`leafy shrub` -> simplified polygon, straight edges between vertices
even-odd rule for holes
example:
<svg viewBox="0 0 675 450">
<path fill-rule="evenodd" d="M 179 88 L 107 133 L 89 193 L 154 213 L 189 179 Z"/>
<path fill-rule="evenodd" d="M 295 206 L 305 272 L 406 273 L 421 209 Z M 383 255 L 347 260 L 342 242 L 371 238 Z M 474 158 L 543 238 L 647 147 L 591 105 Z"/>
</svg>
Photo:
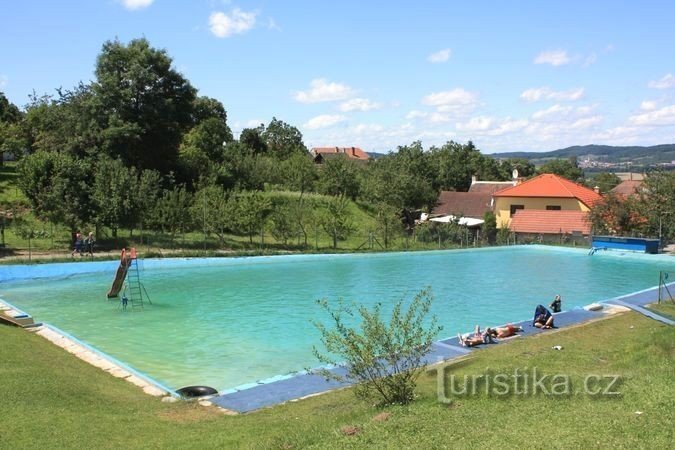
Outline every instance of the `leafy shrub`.
<svg viewBox="0 0 675 450">
<path fill-rule="evenodd" d="M 380 404 L 409 403 L 414 399 L 414 390 L 423 365 L 423 357 L 430 350 L 432 342 L 443 327 L 437 325 L 437 319 L 434 315 L 427 325 L 426 320 L 433 298 L 428 287 L 415 296 L 405 311 L 403 298 L 395 304 L 388 322 L 382 317 L 382 306 L 380 302 L 371 310 L 363 306 L 347 305 L 340 300 L 337 308 L 332 308 L 326 299 L 317 301 L 331 316 L 334 327 L 330 329 L 319 323 L 314 323 L 321 333 L 321 340 L 327 351 L 324 355 L 315 346 L 313 351 L 318 360 L 325 364 L 337 365 L 337 360 L 343 361 L 348 370 L 347 376 L 343 377 L 322 369 L 317 372 L 334 380 L 356 382 L 355 391 L 357 397 L 365 399 L 377 399 Z M 360 317 L 360 323 L 357 328 L 349 325 L 356 320 L 356 311 Z"/>
</svg>

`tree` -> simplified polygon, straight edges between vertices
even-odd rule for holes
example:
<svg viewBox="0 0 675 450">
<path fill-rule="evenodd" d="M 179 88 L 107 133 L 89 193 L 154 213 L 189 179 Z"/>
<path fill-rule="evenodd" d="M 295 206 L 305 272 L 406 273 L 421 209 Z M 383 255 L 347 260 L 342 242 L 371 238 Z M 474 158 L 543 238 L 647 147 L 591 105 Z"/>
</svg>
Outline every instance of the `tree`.
<svg viewBox="0 0 675 450">
<path fill-rule="evenodd" d="M 347 159 L 346 157 L 339 156 L 327 160 L 319 172 L 319 191 L 326 195 L 345 197 L 356 199 L 359 192 L 358 168 L 355 162 Z"/>
<path fill-rule="evenodd" d="M 648 234 L 660 238 L 663 244 L 675 241 L 675 171 L 655 171 L 648 174 L 638 194 L 638 203 L 637 207 L 638 211 L 646 221 L 645 227 Z"/>
<path fill-rule="evenodd" d="M 265 224 L 272 210 L 271 200 L 260 192 L 254 191 L 240 193 L 237 197 L 237 209 L 238 225 L 248 234 L 250 243 L 252 244 L 254 235 L 257 231 L 264 232 Z"/>
<path fill-rule="evenodd" d="M 175 167 L 182 134 L 194 124 L 193 111 L 196 91 L 182 75 L 171 67 L 172 61 L 165 51 L 152 48 L 146 39 L 135 39 L 125 45 L 117 40 L 105 42 L 96 64 L 96 81 L 92 86 L 103 117 L 102 131 L 107 142 L 105 146 L 108 154 L 114 158 L 120 157 L 127 164 L 143 169 L 148 168 L 167 173 Z"/>
<path fill-rule="evenodd" d="M 436 190 L 468 191 L 473 175 L 483 180 L 495 180 L 510 179 L 511 174 L 504 174 L 498 163 L 492 158 L 481 154 L 471 141 L 464 145 L 451 141 L 439 148 L 432 148 L 430 152 L 431 166 L 435 168 L 436 172 L 434 186 Z"/>
<path fill-rule="evenodd" d="M 193 225 L 193 217 L 191 213 L 192 197 L 184 186 L 174 186 L 172 189 L 164 190 L 161 196 L 158 200 L 154 208 L 151 222 L 154 227 L 170 234 L 173 243 L 176 233 L 188 230 Z"/>
<path fill-rule="evenodd" d="M 20 125 L 23 115 L 17 106 L 10 102 L 5 96 L 3 92 L 0 92 L 0 168 L 4 163 L 4 153 L 12 153 L 17 156 L 20 156 L 22 151 L 27 147 L 27 140 Z"/>
<path fill-rule="evenodd" d="M 514 170 L 518 170 L 518 178 L 528 178 L 534 175 L 536 171 L 535 165 L 528 160 L 524 158 L 510 158 L 502 162 L 503 167 L 506 172 L 503 176 L 503 180 L 507 180 L 511 179 Z"/>
<path fill-rule="evenodd" d="M 92 192 L 92 197 L 96 212 L 96 220 L 97 224 L 108 226 L 112 231 L 112 236 L 116 239 L 118 228 L 131 225 L 133 219 L 134 203 L 136 199 L 134 193 L 137 189 L 138 181 L 138 176 L 135 168 L 128 168 L 119 160 L 112 160 L 108 158 L 102 158 L 97 165 Z"/>
<path fill-rule="evenodd" d="M 625 199 L 612 193 L 604 196 L 601 201 L 597 202 L 593 207 L 589 214 L 589 218 L 592 228 L 594 234 L 623 235 L 628 235 L 636 233 L 645 220 L 637 212 L 635 203 L 633 199 Z"/>
<path fill-rule="evenodd" d="M 330 316 L 333 327 L 329 328 L 321 323 L 313 322 L 321 334 L 321 341 L 327 352 L 323 353 L 314 346 L 313 353 L 321 363 L 334 365 L 344 363 L 348 371 L 346 378 L 324 370 L 317 371 L 325 376 L 342 381 L 347 380 L 357 382 L 354 392 L 359 398 L 368 399 L 378 398 L 380 404 L 407 404 L 414 400 L 414 392 L 417 379 L 422 372 L 424 356 L 430 351 L 433 341 L 442 329 L 435 316 L 427 321 L 433 299 L 430 289 L 425 289 L 415 296 L 406 309 L 404 299 L 399 300 L 395 305 L 388 320 L 383 317 L 382 303 L 377 303 L 371 311 L 364 306 L 348 305 L 340 301 L 337 307 L 333 309 L 326 299 L 317 301 Z M 361 322 L 357 326 L 352 325 L 357 319 L 357 312 Z"/>
<path fill-rule="evenodd" d="M 554 159 L 542 165 L 538 170 L 539 174 L 549 173 L 558 175 L 574 182 L 579 182 L 583 180 L 584 174 L 582 169 L 578 168 L 575 162 L 564 159 Z"/>
<path fill-rule="evenodd" d="M 268 151 L 274 156 L 280 159 L 285 159 L 294 154 L 298 153 L 302 155 L 307 155 L 307 150 L 303 142 L 301 133 L 297 128 L 277 119 L 275 116 L 265 130 L 261 132 L 261 136 L 266 145 Z"/>
<path fill-rule="evenodd" d="M 51 152 L 38 152 L 22 159 L 18 165 L 19 181 L 19 186 L 28 199 L 37 216 L 58 223 L 64 224 L 72 230 L 91 220 L 95 211 L 90 196 L 91 188 L 90 184 L 93 168 L 90 161 L 74 158 L 69 155 Z"/>
<path fill-rule="evenodd" d="M 262 135 L 266 129 L 262 124 L 258 127 L 254 128 L 246 128 L 241 131 L 239 142 L 242 144 L 248 149 L 251 154 L 256 155 L 267 153 L 268 147 Z"/>
<path fill-rule="evenodd" d="M 272 234 L 275 239 L 283 243 L 283 245 L 287 245 L 289 239 L 290 239 L 297 234 L 297 225 L 293 217 L 293 211 L 287 204 L 283 203 L 281 204 L 277 204 L 273 209 L 271 214 L 272 230 Z"/>
<path fill-rule="evenodd" d="M 325 232 L 332 238 L 332 247 L 336 250 L 338 240 L 345 239 L 352 230 L 352 226 L 351 215 L 348 209 L 349 202 L 345 197 L 329 198 L 325 203 L 324 208 L 320 217 L 320 223 Z"/>
<path fill-rule="evenodd" d="M 497 233 L 496 218 L 495 214 L 491 211 L 485 211 L 483 218 L 483 223 L 481 227 L 482 240 L 488 244 L 493 245 L 496 241 Z"/>
<path fill-rule="evenodd" d="M 317 173 L 316 166 L 310 158 L 303 154 L 296 152 L 282 163 L 281 171 L 283 174 L 284 183 L 289 189 L 300 192 L 300 199 L 305 192 L 312 189 L 317 178 Z"/>
<path fill-rule="evenodd" d="M 587 181 L 586 179 L 586 184 L 589 188 L 593 189 L 597 186 L 602 194 L 608 193 L 622 181 L 616 174 L 612 173 L 604 172 L 600 172 Z"/>
<path fill-rule="evenodd" d="M 237 210 L 237 202 L 223 187 L 211 184 L 204 187 L 195 194 L 192 210 L 192 214 L 196 222 L 203 221 L 206 233 L 213 233 L 218 237 L 220 246 L 223 247 L 226 233 L 236 226 Z"/>
</svg>

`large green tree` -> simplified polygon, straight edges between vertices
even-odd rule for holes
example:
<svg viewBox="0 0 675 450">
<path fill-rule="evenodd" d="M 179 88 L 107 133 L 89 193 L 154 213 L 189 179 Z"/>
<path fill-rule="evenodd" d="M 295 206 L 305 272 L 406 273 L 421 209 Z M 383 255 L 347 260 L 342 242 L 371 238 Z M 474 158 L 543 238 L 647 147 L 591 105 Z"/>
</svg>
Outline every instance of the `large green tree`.
<svg viewBox="0 0 675 450">
<path fill-rule="evenodd" d="M 578 167 L 575 160 L 563 159 L 555 159 L 546 163 L 539 167 L 537 172 L 540 174 L 548 173 L 560 176 L 574 182 L 579 182 L 583 181 L 584 175 L 583 170 Z"/>
<path fill-rule="evenodd" d="M 294 153 L 307 154 L 307 150 L 303 142 L 302 134 L 297 128 L 277 119 L 275 116 L 261 134 L 262 139 L 266 143 L 267 149 L 270 153 L 280 159 L 285 159 Z"/>
<path fill-rule="evenodd" d="M 0 167 L 4 162 L 4 153 L 9 152 L 19 156 L 21 151 L 28 145 L 20 123 L 23 117 L 22 113 L 17 106 L 10 102 L 5 96 L 3 92 L 0 92 Z"/>
<path fill-rule="evenodd" d="M 156 169 L 165 174 L 175 167 L 182 134 L 194 124 L 194 103 L 196 91 L 182 75 L 172 67 L 172 60 L 165 51 L 152 48 L 146 39 L 134 39 L 126 45 L 117 40 L 105 42 L 97 61 L 93 89 L 103 117 L 102 132 L 106 138 L 105 149 L 112 158 L 121 157 L 126 164 L 142 168 Z"/>
</svg>

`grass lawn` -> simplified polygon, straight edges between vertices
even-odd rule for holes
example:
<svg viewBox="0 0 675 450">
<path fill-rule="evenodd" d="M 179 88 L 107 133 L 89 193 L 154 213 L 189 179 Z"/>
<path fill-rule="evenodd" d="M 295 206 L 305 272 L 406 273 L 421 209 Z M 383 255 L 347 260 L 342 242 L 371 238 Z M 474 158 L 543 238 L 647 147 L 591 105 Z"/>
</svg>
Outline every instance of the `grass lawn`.
<svg viewBox="0 0 675 450">
<path fill-rule="evenodd" d="M 675 329 L 631 312 L 585 326 L 556 331 L 479 351 L 472 359 L 452 367 L 455 374 L 513 373 L 515 369 L 530 370 L 536 367 L 540 374 L 568 374 L 573 391 L 581 390 L 586 375 L 619 375 L 622 381 L 613 388 L 622 394 L 615 396 L 591 396 L 581 393 L 564 396 L 529 395 L 525 396 L 474 395 L 456 398 L 450 406 L 436 401 L 436 374 L 424 374 L 420 380 L 418 401 L 407 407 L 395 406 L 379 409 L 356 400 L 348 389 L 240 416 L 228 416 L 193 403 L 166 404 L 144 394 L 139 389 L 90 366 L 36 335 L 14 328 L 0 325 L 0 397 L 3 403 L 0 418 L 0 448 L 22 448 L 42 446 L 53 448 L 227 448 L 336 448 L 376 448 L 538 447 L 670 448 L 673 440 L 673 412 L 675 408 L 674 360 L 675 352 Z M 345 435 L 343 427 L 354 427 L 355 435 Z M 380 420 L 383 412 L 391 414 L 387 420 Z M 553 345 L 562 345 L 563 351 L 552 350 Z"/>
</svg>

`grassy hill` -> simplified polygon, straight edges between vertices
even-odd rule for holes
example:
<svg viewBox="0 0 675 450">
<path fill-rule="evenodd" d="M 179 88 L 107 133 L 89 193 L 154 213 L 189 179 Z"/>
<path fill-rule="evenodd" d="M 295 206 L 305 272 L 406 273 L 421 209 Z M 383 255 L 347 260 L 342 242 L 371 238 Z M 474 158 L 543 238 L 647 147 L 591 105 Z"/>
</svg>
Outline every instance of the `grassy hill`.
<svg viewBox="0 0 675 450">
<path fill-rule="evenodd" d="M 635 165 L 642 165 L 655 164 L 675 161 L 675 144 L 664 144 L 653 146 L 618 146 L 596 145 L 573 146 L 562 149 L 546 152 L 516 152 L 496 153 L 491 156 L 498 158 L 525 158 L 536 164 L 539 164 L 551 159 L 576 157 L 580 159 L 590 156 L 594 159 L 605 162 L 614 163 L 621 163 L 630 161 Z"/>
</svg>

